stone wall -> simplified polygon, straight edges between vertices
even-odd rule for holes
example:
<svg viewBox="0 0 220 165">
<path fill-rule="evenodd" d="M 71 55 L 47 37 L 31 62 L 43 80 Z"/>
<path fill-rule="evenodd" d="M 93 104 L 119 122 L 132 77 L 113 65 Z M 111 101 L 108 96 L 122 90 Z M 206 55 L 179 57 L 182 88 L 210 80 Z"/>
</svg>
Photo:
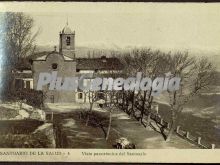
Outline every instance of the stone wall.
<svg viewBox="0 0 220 165">
<path fill-rule="evenodd" d="M 12 111 L 11 114 L 2 115 L 4 114 L 1 115 L 6 117 L 3 118 L 0 118 L 0 120 L 15 120 L 32 119 L 41 121 L 45 121 L 46 119 L 46 115 L 45 111 L 37 108 L 35 108 L 31 106 L 24 103 L 14 102 L 13 103 L 9 103 L 1 104 L 1 113 L 7 112 L 8 114 L 11 110 Z"/>
</svg>

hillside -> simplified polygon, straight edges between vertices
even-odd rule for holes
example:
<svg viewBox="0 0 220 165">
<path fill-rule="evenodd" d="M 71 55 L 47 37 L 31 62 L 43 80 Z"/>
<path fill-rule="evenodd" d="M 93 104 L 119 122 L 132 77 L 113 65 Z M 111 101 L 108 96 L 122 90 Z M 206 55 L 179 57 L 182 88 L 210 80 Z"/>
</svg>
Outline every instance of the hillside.
<svg viewBox="0 0 220 165">
<path fill-rule="evenodd" d="M 90 52 L 90 57 L 95 57 L 92 52 L 96 52 L 96 54 L 100 54 L 100 56 L 104 54 L 107 56 L 111 56 L 111 52 L 114 51 L 119 51 L 130 50 L 137 47 L 128 46 L 124 48 L 121 48 L 115 45 L 110 45 L 110 46 L 103 44 L 101 45 L 96 45 L 80 46 L 76 46 L 76 54 L 78 58 L 81 58 L 88 57 L 88 52 Z M 201 50 L 186 50 L 193 56 L 197 56 L 201 57 L 204 56 L 208 56 L 210 60 L 216 67 L 217 71 L 220 71 L 220 52 Z M 36 52 L 45 51 L 52 51 L 54 50 L 54 46 L 50 45 L 46 45 L 42 46 L 43 45 L 38 45 L 36 48 Z M 171 50 L 173 49 L 169 50 L 172 52 L 174 52 L 177 50 Z M 168 52 L 170 51 L 165 50 L 163 51 Z M 57 48 L 59 47 L 57 44 Z"/>
<path fill-rule="evenodd" d="M 89 47 L 79 46 L 80 47 L 76 47 L 76 57 L 79 58 L 91 57 L 91 58 L 104 55 L 108 57 L 108 56 L 112 56 L 111 53 L 113 51 L 117 51 L 116 49 L 104 48 L 106 47 L 100 48 L 93 48 Z M 46 46 L 37 46 L 36 51 L 36 52 L 47 51 L 52 51 L 54 50 L 54 46 L 48 45 Z M 58 46 L 57 47 L 58 49 Z"/>
</svg>

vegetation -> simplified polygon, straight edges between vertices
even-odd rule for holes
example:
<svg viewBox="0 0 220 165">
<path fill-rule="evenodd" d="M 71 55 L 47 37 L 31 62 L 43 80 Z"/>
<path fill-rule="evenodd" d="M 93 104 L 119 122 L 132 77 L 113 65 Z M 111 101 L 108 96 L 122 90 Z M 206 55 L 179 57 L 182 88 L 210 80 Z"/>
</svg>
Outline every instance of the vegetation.
<svg viewBox="0 0 220 165">
<path fill-rule="evenodd" d="M 181 113 L 186 104 L 192 100 L 198 95 L 205 89 L 209 88 L 213 83 L 215 75 L 215 68 L 211 62 L 209 62 L 208 58 L 203 57 L 201 58 L 197 58 L 190 56 L 187 52 L 165 53 L 158 51 L 154 51 L 150 49 L 135 49 L 129 52 L 125 52 L 120 54 L 121 60 L 124 66 L 124 68 L 121 74 L 124 78 L 135 76 L 137 72 L 142 72 L 144 76 L 154 79 L 157 77 L 163 77 L 169 79 L 173 77 L 181 77 L 180 89 L 176 91 L 171 91 L 167 90 L 167 95 L 169 98 L 170 109 L 169 111 L 171 119 L 170 118 L 171 124 L 169 132 L 166 136 L 165 140 L 168 141 L 172 135 L 173 131 L 176 127 L 177 120 L 181 115 Z M 110 91 L 101 91 L 108 97 L 108 101 L 107 101 L 110 106 L 109 111 L 109 120 L 108 131 L 109 133 L 111 126 L 111 115 L 113 107 L 119 105 L 118 100 L 121 100 L 121 106 L 126 112 L 132 116 L 136 116 L 138 113 L 138 118 L 143 124 L 143 120 L 147 113 L 147 121 L 146 125 L 149 126 L 150 118 L 154 100 L 154 96 L 152 94 L 153 90 L 152 87 L 147 91 L 127 91 L 123 90 L 122 92 Z M 115 72 L 114 74 L 109 73 L 109 77 L 116 76 Z M 106 139 L 108 139 L 108 133 L 107 134 Z M 169 71 L 170 75 L 164 73 L 168 73 Z M 93 108 L 90 106 L 90 110 Z"/>
<path fill-rule="evenodd" d="M 169 78 L 177 76 L 181 78 L 181 85 L 180 90 L 174 91 L 167 91 L 170 99 L 169 104 L 170 104 L 171 124 L 170 130 L 166 138 L 167 142 L 169 140 L 176 126 L 176 121 L 181 114 L 181 112 L 186 104 L 188 102 L 194 98 L 194 96 L 198 95 L 203 89 L 208 88 L 214 79 L 215 68 L 209 61 L 207 58 L 203 58 L 199 59 L 194 57 L 189 56 L 188 53 L 184 53 L 178 52 L 173 54 L 169 53 L 166 54 L 159 51 L 153 51 L 149 49 L 145 49 L 141 50 L 135 50 L 132 52 L 124 55 L 123 59 L 125 67 L 124 72 L 125 75 L 130 76 L 134 72 L 138 71 L 143 73 L 147 76 L 153 79 L 159 76 L 165 77 L 167 72 L 172 72 Z M 131 111 L 128 113 L 134 113 L 134 105 L 141 112 L 140 119 L 142 122 L 145 113 L 148 112 L 147 125 L 149 124 L 150 114 L 152 107 L 153 99 L 152 92 L 151 88 L 148 92 L 139 92 L 135 95 L 135 91 L 124 91 L 124 96 L 123 100 L 127 100 L 122 102 L 123 106 L 128 108 L 130 103 L 132 108 L 125 111 Z"/>
<path fill-rule="evenodd" d="M 4 107 L 0 107 L 0 119 L 7 119 L 14 118 L 18 115 L 18 111 L 14 109 L 9 109 Z"/>
<path fill-rule="evenodd" d="M 166 93 L 169 98 L 169 111 L 171 124 L 169 132 L 166 136 L 165 140 L 168 141 L 172 135 L 182 111 L 186 104 L 190 102 L 205 89 L 209 88 L 212 84 L 216 73 L 213 64 L 206 58 L 198 58 L 190 56 L 187 52 L 166 53 L 143 48 L 125 52 L 112 52 L 111 55 L 119 57 L 125 68 L 117 73 L 109 71 L 108 76 L 113 78 L 119 75 L 125 78 L 135 76 L 137 72 L 142 72 L 144 76 L 154 79 L 159 76 L 164 78 L 181 77 L 181 85 L 179 91 L 166 91 Z M 4 61 L 4 65 L 0 85 L 0 99 L 4 99 L 3 96 L 18 101 L 22 104 L 24 102 L 36 108 L 41 108 L 45 97 L 42 92 L 33 90 L 24 90 L 24 89 L 15 91 L 11 88 L 11 84 L 14 82 L 16 70 L 23 67 L 24 59 L 35 51 L 35 39 L 39 32 L 32 33 L 34 22 L 32 18 L 22 13 L 7 13 L 0 17 L 4 22 L 4 26 L 1 27 L 1 42 L 4 43 L 4 48 L 1 59 Z M 89 97 L 90 106 L 85 119 L 86 127 L 89 123 L 99 127 L 104 131 L 106 141 L 109 137 L 112 121 L 112 114 L 115 107 L 120 105 L 125 112 L 132 116 L 137 116 L 141 123 L 145 122 L 145 118 L 147 115 L 146 126 L 150 126 L 150 119 L 152 112 L 152 106 L 154 102 L 153 90 L 152 87 L 146 91 L 127 91 L 123 89 L 122 91 L 101 91 L 107 99 L 106 104 L 110 108 L 106 108 L 109 113 L 109 118 L 102 118 L 99 114 L 92 111 L 95 103 L 99 101 L 98 92 L 90 91 L 86 93 Z M 93 51 L 93 54 L 89 53 L 87 57 L 96 56 Z M 6 117 L 11 115 L 9 111 Z M 169 76 L 164 74 L 170 72 Z M 104 53 L 100 52 L 98 56 Z M 10 135 L 9 137 L 6 138 L 12 138 Z"/>
<path fill-rule="evenodd" d="M 44 100 L 45 96 L 42 91 L 38 91 L 33 89 L 19 89 L 21 90 L 17 90 L 13 92 L 13 96 L 15 100 L 20 102 L 21 105 L 24 102 L 34 107 L 35 108 L 42 108 L 44 105 Z"/>
<path fill-rule="evenodd" d="M 6 135 L 0 135 L 0 144 L 1 148 L 48 148 L 51 144 L 51 142 L 46 135 L 42 134 L 8 134 Z"/>
<path fill-rule="evenodd" d="M 1 31 L 1 35 L 0 42 L 4 44 L 1 44 L 1 46 L 4 46 L 0 49 L 2 50 L 1 59 L 3 63 L 1 74 L 1 82 L 0 91 L 1 91 L 0 95 L 2 100 L 6 98 L 3 97 L 8 97 L 8 94 L 14 89 L 10 87 L 14 80 L 16 71 L 18 68 L 22 68 L 24 64 L 24 59 L 35 51 L 35 41 L 37 34 L 38 36 L 39 31 L 33 34 L 32 29 L 34 24 L 34 20 L 29 16 L 23 13 L 15 12 L 17 13 L 8 12 L 3 14 L 2 14 L 0 18 L 3 23 L 4 26 L 1 26 L 0 33 Z"/>
</svg>

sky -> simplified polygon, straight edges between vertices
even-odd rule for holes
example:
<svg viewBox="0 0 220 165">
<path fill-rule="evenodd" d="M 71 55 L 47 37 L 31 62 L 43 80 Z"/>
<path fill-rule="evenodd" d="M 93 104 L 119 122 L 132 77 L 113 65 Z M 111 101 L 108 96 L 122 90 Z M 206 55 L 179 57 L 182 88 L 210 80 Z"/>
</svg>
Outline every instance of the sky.
<svg viewBox="0 0 220 165">
<path fill-rule="evenodd" d="M 149 47 L 162 49 L 193 50 L 203 50 L 216 52 L 220 52 L 220 4 L 218 3 L 213 4 L 197 3 L 136 3 L 81 3 L 77 2 L 73 3 L 27 3 L 15 5 L 6 4 L 2 7 L 6 10 L 15 11 L 22 11 L 32 16 L 35 22 L 34 31 L 40 28 L 41 33 L 39 35 L 36 41 L 38 45 L 58 45 L 59 33 L 66 24 L 67 20 L 70 28 L 76 32 L 76 46 L 110 46 L 123 48 L 130 46 L 134 47 L 139 46 Z"/>
</svg>

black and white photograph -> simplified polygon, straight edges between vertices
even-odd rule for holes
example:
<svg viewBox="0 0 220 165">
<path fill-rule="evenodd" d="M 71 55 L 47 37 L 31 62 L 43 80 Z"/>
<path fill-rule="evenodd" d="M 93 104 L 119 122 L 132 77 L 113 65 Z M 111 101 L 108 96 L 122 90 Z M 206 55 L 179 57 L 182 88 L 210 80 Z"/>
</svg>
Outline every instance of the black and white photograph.
<svg viewBox="0 0 220 165">
<path fill-rule="evenodd" d="M 112 149 L 117 152 L 126 151 L 132 152 L 139 149 L 171 149 L 175 152 L 179 149 L 200 149 L 216 150 L 220 149 L 220 46 L 220 4 L 190 3 L 100 3 L 78 2 L 58 3 L 31 3 L 26 2 L 21 10 L 14 5 L 15 10 L 7 9 L 8 4 L 0 3 L 6 10 L 0 13 L 0 149 L 50 149 L 51 153 L 55 149 Z M 8 155 L 2 150 L 0 155 Z"/>
</svg>

